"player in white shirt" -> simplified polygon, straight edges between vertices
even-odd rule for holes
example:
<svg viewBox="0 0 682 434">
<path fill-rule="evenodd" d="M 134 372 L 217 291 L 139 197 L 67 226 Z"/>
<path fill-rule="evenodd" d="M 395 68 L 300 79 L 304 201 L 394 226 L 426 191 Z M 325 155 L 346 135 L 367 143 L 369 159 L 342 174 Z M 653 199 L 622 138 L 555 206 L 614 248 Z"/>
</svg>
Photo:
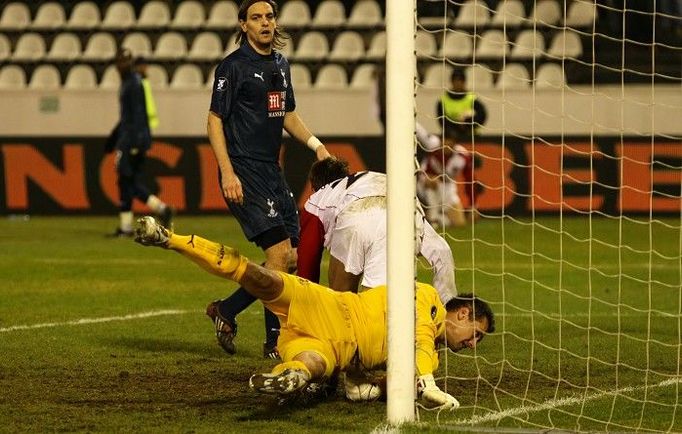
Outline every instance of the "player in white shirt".
<svg viewBox="0 0 682 434">
<path fill-rule="evenodd" d="M 428 221 L 443 227 L 458 226 L 464 226 L 466 222 L 462 202 L 458 194 L 456 179 L 471 162 L 471 157 L 466 149 L 447 140 L 442 144 L 440 138 L 427 132 L 418 122 L 416 128 L 416 136 L 418 141 L 427 152 L 419 164 L 420 174 L 417 184 L 417 193 L 423 203 Z"/>
<path fill-rule="evenodd" d="M 386 284 L 386 174 L 368 171 L 347 175 L 347 163 L 341 160 L 327 159 L 315 163 L 311 169 L 310 179 L 315 191 L 306 202 L 301 213 L 301 240 L 299 246 L 298 275 L 319 282 L 319 264 L 323 248 L 330 252 L 329 287 L 342 291 L 357 291 L 358 285 L 368 288 Z M 448 244 L 425 219 L 420 206 L 415 219 L 417 239 L 417 250 L 433 268 L 434 277 L 433 281 L 443 304 L 456 295 L 453 255 Z M 330 183 L 325 183 L 330 179 L 336 179 Z"/>
</svg>

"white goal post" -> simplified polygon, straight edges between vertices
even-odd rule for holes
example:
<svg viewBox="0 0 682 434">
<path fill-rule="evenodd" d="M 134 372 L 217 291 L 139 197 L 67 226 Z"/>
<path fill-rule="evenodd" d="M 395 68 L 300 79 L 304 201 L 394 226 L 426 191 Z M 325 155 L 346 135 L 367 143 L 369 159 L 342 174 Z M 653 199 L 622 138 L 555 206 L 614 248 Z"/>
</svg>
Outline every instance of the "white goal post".
<svg viewBox="0 0 682 434">
<path fill-rule="evenodd" d="M 386 148 L 387 174 L 387 227 L 388 349 L 387 374 L 387 420 L 391 425 L 414 420 L 415 371 L 414 334 L 415 303 L 414 298 L 415 270 L 414 248 L 415 244 L 414 214 L 415 210 L 414 146 L 415 113 L 414 82 L 416 69 L 414 47 L 415 0 L 388 0 L 386 12 L 387 32 L 386 89 L 387 101 Z"/>
</svg>

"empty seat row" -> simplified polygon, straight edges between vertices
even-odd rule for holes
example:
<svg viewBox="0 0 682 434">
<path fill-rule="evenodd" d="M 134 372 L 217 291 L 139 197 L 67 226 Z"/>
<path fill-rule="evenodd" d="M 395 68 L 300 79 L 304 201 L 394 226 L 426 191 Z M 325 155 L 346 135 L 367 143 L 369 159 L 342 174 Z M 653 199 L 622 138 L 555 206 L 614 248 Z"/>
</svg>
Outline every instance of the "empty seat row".
<svg viewBox="0 0 682 434">
<path fill-rule="evenodd" d="M 495 10 L 490 10 L 484 0 L 467 0 L 461 2 L 458 13 L 454 15 L 446 11 L 441 16 L 426 16 L 418 18 L 418 23 L 425 28 L 443 28 L 447 27 L 462 28 L 476 27 L 481 28 L 489 26 L 498 27 L 545 26 L 591 27 L 596 18 L 596 4 L 591 0 L 574 0 L 569 3 L 564 1 L 552 0 L 536 0 L 530 13 L 526 16 L 524 5 L 521 0 L 506 0 L 498 2 Z M 568 5 L 564 16 L 564 4 Z"/>
<path fill-rule="evenodd" d="M 97 2 L 87 1 L 76 3 L 68 19 L 61 3 L 54 1 L 43 3 L 36 12 L 36 17 L 32 20 L 27 4 L 20 2 L 9 3 L 3 10 L 0 20 L 0 31 L 19 31 L 28 29 L 41 30 L 69 29 L 90 30 L 98 28 L 109 30 L 123 30 L 135 28 L 146 29 L 169 27 L 179 29 L 203 27 L 217 29 L 232 28 L 237 25 L 237 5 L 231 1 L 218 1 L 212 7 L 207 15 L 203 2 L 191 0 L 180 2 L 172 17 L 166 1 L 154 1 L 146 2 L 138 18 L 131 3 L 126 1 L 115 1 L 108 6 L 103 15 Z"/>
<path fill-rule="evenodd" d="M 91 66 L 82 64 L 73 66 L 68 70 L 63 85 L 59 69 L 53 65 L 43 64 L 35 68 L 28 81 L 25 70 L 17 65 L 7 65 L 0 70 L 0 90 L 17 89 L 23 89 L 27 87 L 31 89 L 51 90 L 66 89 L 118 89 L 121 81 L 119 73 L 114 66 L 107 67 L 99 83 L 95 71 Z M 158 65 L 149 65 L 147 71 L 148 80 L 153 88 L 161 89 L 169 87 L 173 89 L 199 89 L 210 85 L 205 79 L 200 68 L 193 64 L 183 64 L 176 69 L 170 82 L 166 70 Z"/>
<path fill-rule="evenodd" d="M 507 40 L 505 33 L 500 30 L 487 30 L 481 36 L 459 31 L 447 31 L 439 49 L 435 34 L 418 30 L 416 37 L 416 49 L 418 58 L 498 58 L 527 59 L 545 56 L 552 58 L 579 58 L 583 52 L 580 34 L 568 30 L 555 32 L 551 41 L 547 44 L 543 35 L 535 30 L 522 30 L 513 42 Z M 56 36 L 49 50 L 40 34 L 29 32 L 20 37 L 13 52 L 8 37 L 0 33 L 0 61 L 8 59 L 13 62 L 40 61 L 44 59 L 54 61 L 106 61 L 114 58 L 118 45 L 113 35 L 105 32 L 97 32 L 88 39 L 84 51 L 77 35 L 73 33 L 61 33 Z M 337 62 L 377 61 L 384 58 L 386 49 L 386 35 L 384 31 L 376 32 L 366 50 L 362 35 L 354 31 L 343 31 L 335 38 L 331 48 L 326 35 L 317 31 L 307 31 L 299 40 L 295 47 L 291 40 L 282 51 L 289 59 L 302 62 L 327 60 Z M 233 35 L 225 46 L 216 32 L 200 32 L 188 48 L 187 38 L 178 32 L 170 31 L 161 35 L 154 48 L 147 34 L 140 32 L 133 32 L 126 35 L 121 44 L 136 55 L 162 61 L 168 60 L 217 61 L 237 48 Z"/>
<path fill-rule="evenodd" d="M 92 29 L 99 28 L 109 30 L 146 29 L 194 29 L 203 27 L 209 29 L 222 29 L 233 28 L 238 25 L 238 5 L 233 1 L 217 1 L 207 10 L 203 2 L 195 0 L 187 0 L 180 2 L 172 14 L 167 1 L 146 1 L 138 17 L 131 3 L 126 1 L 115 1 L 101 11 L 97 3 L 90 1 L 76 3 L 68 19 L 62 4 L 56 1 L 46 2 L 39 7 L 33 20 L 27 4 L 22 2 L 10 2 L 3 10 L 0 20 L 0 30 L 17 31 L 28 29 L 43 30 L 66 29 Z M 283 5 L 279 15 L 279 25 L 292 27 L 335 28 L 341 26 L 360 28 L 371 28 L 383 25 L 383 14 L 379 5 L 375 0 L 361 0 L 356 3 L 347 17 L 343 2 L 336 0 L 323 0 L 312 17 L 308 4 L 302 0 L 290 0 Z"/>
<path fill-rule="evenodd" d="M 438 48 L 435 34 L 423 30 L 417 31 L 415 44 L 418 58 L 496 58 L 500 59 L 507 57 L 514 59 L 527 59 L 535 57 L 547 56 L 551 58 L 579 58 L 583 53 L 581 37 L 579 33 L 568 30 L 555 32 L 550 42 L 546 44 L 544 36 L 540 32 L 531 29 L 520 31 L 513 42 L 508 40 L 504 31 L 492 29 L 475 35 L 460 31 L 447 31 L 439 48 Z"/>
<path fill-rule="evenodd" d="M 479 64 L 468 66 L 465 70 L 466 80 L 468 88 L 475 91 L 493 89 L 528 90 L 532 85 L 536 88 L 553 88 L 560 89 L 566 85 L 566 76 L 560 64 L 554 63 L 544 63 L 538 67 L 533 78 L 524 64 L 511 63 L 506 65 L 498 74 L 485 66 Z M 448 88 L 450 84 L 450 78 L 453 68 L 450 64 L 439 64 L 431 64 L 425 71 L 421 85 L 428 88 Z"/>
<path fill-rule="evenodd" d="M 115 67 L 111 66 L 105 70 L 99 82 L 92 66 L 80 64 L 72 67 L 68 70 L 63 85 L 59 71 L 54 65 L 41 65 L 36 68 L 28 81 L 24 69 L 17 65 L 7 65 L 0 70 L 0 90 L 29 88 L 46 90 L 69 89 L 119 89 L 120 77 Z M 466 68 L 467 81 L 469 88 L 475 91 L 491 89 L 508 89 L 527 90 L 531 86 L 538 88 L 563 88 L 566 83 L 564 71 L 559 64 L 547 63 L 541 65 L 532 78 L 524 65 L 511 63 L 498 73 L 478 64 Z M 362 64 L 354 69 L 350 79 L 345 68 L 337 64 L 328 64 L 319 69 L 314 80 L 310 69 L 304 64 L 292 64 L 291 69 L 291 80 L 295 89 L 309 89 L 340 90 L 349 88 L 368 89 L 376 85 L 376 66 L 372 64 Z M 183 64 L 176 68 L 170 80 L 167 70 L 159 65 L 149 65 L 147 69 L 147 77 L 153 89 L 185 89 L 194 90 L 210 88 L 213 83 L 213 72 L 209 73 L 206 78 L 199 67 L 193 64 Z M 427 67 L 420 86 L 442 89 L 448 87 L 452 66 L 448 64 L 434 64 Z"/>
<path fill-rule="evenodd" d="M 120 75 L 113 65 L 106 68 L 99 82 L 94 68 L 84 64 L 74 65 L 68 70 L 63 85 L 59 69 L 53 65 L 44 64 L 36 67 L 28 80 L 24 69 L 17 65 L 7 65 L 0 70 L 0 90 L 29 88 L 33 89 L 54 90 L 62 88 L 67 89 L 117 89 L 120 85 Z M 356 68 L 350 81 L 346 71 L 342 66 L 335 64 L 326 65 L 319 70 L 315 81 L 313 81 L 311 72 L 304 64 L 292 64 L 291 69 L 291 79 L 295 89 L 317 88 L 322 89 L 343 89 L 349 86 L 353 88 L 367 88 L 374 85 L 375 64 L 363 64 Z M 170 80 L 167 70 L 159 65 L 152 64 L 147 67 L 147 78 L 154 89 L 197 89 L 210 88 L 213 83 L 213 72 L 209 73 L 206 78 L 199 67 L 193 64 L 182 64 L 175 69 Z"/>
<path fill-rule="evenodd" d="M 88 38 L 84 50 L 80 39 L 76 34 L 68 32 L 58 34 L 54 39 L 49 50 L 45 49 L 47 45 L 39 33 L 30 32 L 22 35 L 18 40 L 16 46 L 12 52 L 9 40 L 6 35 L 0 34 L 0 61 L 9 60 L 14 62 L 39 61 L 43 59 L 53 61 L 72 61 L 76 60 L 93 61 L 107 61 L 113 59 L 118 47 L 116 40 L 110 33 L 102 32 L 95 33 Z M 215 32 L 202 32 L 195 38 L 191 48 L 188 48 L 186 38 L 178 32 L 169 32 L 161 35 L 154 50 L 150 40 L 146 34 L 139 32 L 132 32 L 124 37 L 121 46 L 131 49 L 136 56 L 142 56 L 162 60 L 171 60 L 184 58 L 197 61 L 213 61 L 224 57 L 226 51 L 220 38 Z"/>
<path fill-rule="evenodd" d="M 27 32 L 19 37 L 12 51 L 9 37 L 0 33 L 0 61 L 7 60 L 15 62 L 36 62 L 44 59 L 54 61 L 72 61 L 76 60 L 93 61 L 111 60 L 115 56 L 118 46 L 116 39 L 110 32 L 96 32 L 89 37 L 83 50 L 81 40 L 75 33 L 69 32 L 59 33 L 54 39 L 49 49 L 43 37 L 37 32 Z M 214 61 L 220 59 L 237 48 L 234 34 L 225 46 L 217 32 L 206 31 L 199 33 L 188 48 L 187 38 L 181 32 L 171 31 L 161 34 L 154 48 L 148 35 L 142 32 L 136 31 L 126 34 L 120 45 L 129 49 L 136 55 L 159 60 L 169 60 L 186 59 L 196 61 Z M 364 41 L 361 35 L 353 30 L 340 33 L 334 41 L 331 51 L 327 37 L 322 32 L 310 31 L 301 36 L 295 51 L 293 41 L 289 41 L 283 51 L 288 58 L 306 60 L 357 61 L 363 59 L 376 60 L 385 57 L 386 37 L 383 31 L 375 35 L 368 50 L 365 50 Z"/>
</svg>

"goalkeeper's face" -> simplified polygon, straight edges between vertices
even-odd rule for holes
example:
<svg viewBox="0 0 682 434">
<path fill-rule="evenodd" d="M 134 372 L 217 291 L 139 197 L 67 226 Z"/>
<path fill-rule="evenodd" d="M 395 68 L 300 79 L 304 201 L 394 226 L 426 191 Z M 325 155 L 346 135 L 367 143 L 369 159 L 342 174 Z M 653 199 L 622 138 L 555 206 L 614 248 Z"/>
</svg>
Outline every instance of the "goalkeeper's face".
<svg viewBox="0 0 682 434">
<path fill-rule="evenodd" d="M 459 309 L 447 313 L 445 321 L 446 323 L 446 338 L 448 348 L 454 352 L 457 352 L 465 348 L 474 348 L 481 340 L 484 336 L 488 328 L 488 319 L 484 316 L 478 320 L 474 320 L 469 307 L 460 307 Z"/>
</svg>

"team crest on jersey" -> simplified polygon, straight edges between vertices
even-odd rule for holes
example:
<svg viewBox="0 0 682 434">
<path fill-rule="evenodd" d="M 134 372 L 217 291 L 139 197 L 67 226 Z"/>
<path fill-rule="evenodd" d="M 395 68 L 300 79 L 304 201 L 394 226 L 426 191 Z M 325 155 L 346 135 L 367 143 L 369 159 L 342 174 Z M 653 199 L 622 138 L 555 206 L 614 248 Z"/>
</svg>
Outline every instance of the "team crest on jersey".
<svg viewBox="0 0 682 434">
<path fill-rule="evenodd" d="M 276 91 L 274 92 L 268 92 L 267 94 L 268 102 L 267 100 L 268 114 L 269 117 L 283 117 L 285 114 L 285 103 L 286 91 Z"/>
<path fill-rule="evenodd" d="M 267 199 L 267 201 L 266 202 L 269 207 L 268 217 L 273 218 L 277 216 L 278 216 L 278 212 L 274 209 L 274 201 L 270 200 L 272 199 Z"/>
<path fill-rule="evenodd" d="M 286 88 L 287 88 L 288 84 L 287 82 L 285 73 L 283 69 L 280 69 L 280 73 L 282 77 L 283 81 L 283 87 Z"/>
<path fill-rule="evenodd" d="M 434 319 L 435 319 L 437 313 L 437 309 L 436 306 L 432 306 L 431 311 L 431 318 Z"/>
<path fill-rule="evenodd" d="M 221 91 L 225 90 L 227 83 L 227 78 L 225 77 L 218 77 L 216 80 L 216 89 L 217 91 Z"/>
</svg>

